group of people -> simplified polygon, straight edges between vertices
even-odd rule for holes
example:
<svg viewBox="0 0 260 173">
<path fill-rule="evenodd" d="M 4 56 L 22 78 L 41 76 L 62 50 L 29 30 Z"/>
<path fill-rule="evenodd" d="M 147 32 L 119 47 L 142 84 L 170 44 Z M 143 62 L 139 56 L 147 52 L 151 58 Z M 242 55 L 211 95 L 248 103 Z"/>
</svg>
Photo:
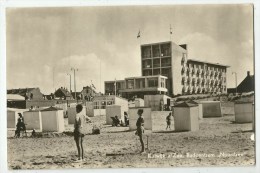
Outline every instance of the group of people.
<svg viewBox="0 0 260 173">
<path fill-rule="evenodd" d="M 82 131 L 83 124 L 84 120 L 83 118 L 84 116 L 82 112 L 83 108 L 84 107 L 80 104 L 79 103 L 76 107 L 76 115 L 74 127 L 74 140 L 75 140 L 78 152 L 78 161 L 80 161 L 84 160 L 84 155 L 83 142 L 84 134 Z M 139 138 L 141 145 L 141 149 L 140 153 L 145 153 L 145 148 L 143 138 L 144 130 L 144 126 L 143 109 L 138 109 L 137 113 L 139 117 L 138 118 L 136 122 L 136 128 L 137 126 L 136 135 L 140 137 Z M 166 119 L 167 125 L 166 130 L 171 128 L 171 118 L 172 114 L 170 112 Z M 125 114 L 125 122 L 129 124 L 129 120 L 126 112 Z"/>
</svg>

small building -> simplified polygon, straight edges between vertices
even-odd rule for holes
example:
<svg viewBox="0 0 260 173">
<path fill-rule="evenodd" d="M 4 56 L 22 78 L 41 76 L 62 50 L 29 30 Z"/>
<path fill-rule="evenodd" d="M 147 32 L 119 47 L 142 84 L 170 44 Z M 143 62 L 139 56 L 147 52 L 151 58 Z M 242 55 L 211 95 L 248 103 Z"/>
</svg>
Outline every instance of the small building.
<svg viewBox="0 0 260 173">
<path fill-rule="evenodd" d="M 93 101 L 91 100 L 96 96 L 96 92 L 93 87 L 90 86 L 86 86 L 85 88 L 84 86 L 80 94 L 80 98 L 83 100 L 89 101 Z"/>
<path fill-rule="evenodd" d="M 48 108 L 43 110 L 41 110 L 42 126 L 42 131 L 45 132 L 63 132 L 65 129 L 64 123 L 63 110 L 59 108 L 51 107 Z"/>
<path fill-rule="evenodd" d="M 32 110 L 24 112 L 23 117 L 24 117 L 24 121 L 26 125 L 26 129 L 29 130 L 33 130 L 33 129 L 37 130 L 42 131 L 42 122 L 41 111 L 39 110 Z"/>
<path fill-rule="evenodd" d="M 81 92 L 72 92 L 71 95 L 72 93 L 72 98 L 76 100 L 82 100 L 83 96 L 82 97 Z"/>
<path fill-rule="evenodd" d="M 235 122 L 238 123 L 252 123 L 254 118 L 254 110 L 253 103 L 251 102 L 245 101 L 241 102 L 243 101 L 237 101 L 237 103 L 236 101 L 234 105 L 235 113 Z"/>
<path fill-rule="evenodd" d="M 44 95 L 41 93 L 39 88 L 24 88 L 22 89 L 13 89 L 7 90 L 7 107 L 11 108 L 26 109 L 27 109 L 33 106 L 34 107 L 47 107 L 55 105 L 53 104 L 55 103 L 51 100 L 48 100 L 44 99 Z"/>
<path fill-rule="evenodd" d="M 184 102 L 174 106 L 173 112 L 174 118 L 174 123 L 175 131 L 194 131 L 199 130 L 199 117 L 198 104 L 194 104 L 186 102 Z"/>
<path fill-rule="evenodd" d="M 113 122 L 111 118 L 116 116 L 118 117 L 120 121 L 124 122 L 124 114 L 123 110 L 122 110 L 120 105 L 107 105 L 106 108 L 106 124 L 108 125 L 112 125 Z"/>
<path fill-rule="evenodd" d="M 135 97 L 144 99 L 144 95 L 166 94 L 168 91 L 166 87 L 166 83 L 167 77 L 159 75 L 155 75 L 153 76 L 149 76 L 133 77 L 125 78 L 125 80 L 115 81 L 106 81 L 105 84 L 105 94 L 108 95 L 111 93 L 114 94 L 114 91 L 116 87 L 116 94 L 121 96 L 124 98 L 128 99 L 132 99 Z"/>
<path fill-rule="evenodd" d="M 54 95 L 55 99 L 68 100 L 74 99 L 73 98 L 71 94 L 66 88 L 62 87 L 61 87 L 55 91 Z"/>
<path fill-rule="evenodd" d="M 101 115 L 106 115 L 106 106 L 111 105 L 117 105 L 121 106 L 122 113 L 123 112 L 127 112 L 128 110 L 128 100 L 124 99 L 124 98 L 112 95 L 105 95 L 103 96 L 97 96 L 93 98 L 93 114 L 94 116 Z"/>
<path fill-rule="evenodd" d="M 203 118 L 212 117 L 222 117 L 222 114 L 221 105 L 220 101 L 200 101 L 200 102 L 202 105 Z"/>
<path fill-rule="evenodd" d="M 255 90 L 254 86 L 255 84 L 255 79 L 254 75 L 250 75 L 250 71 L 247 71 L 247 75 L 244 79 L 237 87 L 237 89 L 235 88 L 228 88 L 227 92 L 230 93 L 244 93 L 251 92 Z"/>
<path fill-rule="evenodd" d="M 41 93 L 39 88 L 20 88 L 18 89 L 11 89 L 7 90 L 7 97 L 10 94 L 14 95 L 18 95 L 24 97 L 25 100 L 43 100 L 43 94 Z"/>
<path fill-rule="evenodd" d="M 169 104 L 170 97 L 169 97 L 166 95 L 161 95 L 157 94 L 159 95 L 145 95 L 144 98 L 144 105 L 145 107 L 149 107 L 153 110 L 151 111 L 161 111 L 163 110 L 165 105 L 167 105 L 168 102 Z"/>
</svg>

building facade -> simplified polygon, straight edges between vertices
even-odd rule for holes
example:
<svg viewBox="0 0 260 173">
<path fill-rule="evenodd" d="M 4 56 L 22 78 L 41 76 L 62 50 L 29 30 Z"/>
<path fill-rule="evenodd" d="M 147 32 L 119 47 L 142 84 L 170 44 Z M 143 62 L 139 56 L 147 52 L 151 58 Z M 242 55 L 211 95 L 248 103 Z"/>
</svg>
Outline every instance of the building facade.
<svg viewBox="0 0 260 173">
<path fill-rule="evenodd" d="M 189 94 L 212 93 L 227 93 L 226 82 L 226 77 L 227 65 L 223 65 L 216 63 L 205 62 L 191 59 L 188 59 L 188 53 L 186 44 L 178 45 L 173 42 L 159 42 L 161 43 L 156 43 L 141 45 L 141 53 L 142 75 L 145 76 L 156 75 L 160 75 L 168 77 L 166 85 L 168 91 L 167 95 L 171 96 L 178 95 Z"/>
<path fill-rule="evenodd" d="M 187 44 L 179 45 L 173 42 L 170 41 L 166 42 L 162 42 L 146 44 L 141 45 L 141 71 L 142 77 L 131 77 L 124 80 L 116 81 L 105 81 L 105 94 L 115 94 L 115 88 L 118 95 L 119 93 L 122 97 L 129 98 L 134 95 L 136 95 L 142 99 L 144 95 L 155 94 L 165 94 L 171 97 L 177 95 L 211 93 L 226 93 L 227 91 L 226 85 L 227 81 L 226 76 L 227 69 L 229 66 L 216 63 L 205 62 L 192 59 L 188 59 Z M 161 81 L 166 84 L 161 87 Z M 150 81 L 154 80 L 154 87 Z"/>
<path fill-rule="evenodd" d="M 120 95 L 124 98 L 128 98 L 129 99 L 135 96 L 139 98 L 144 98 L 144 95 L 165 94 L 166 94 L 168 90 L 167 89 L 166 87 L 167 77 L 159 75 L 155 75 L 157 76 L 149 76 L 133 77 L 125 78 L 125 80 L 115 81 L 106 81 L 105 84 L 105 94 L 108 95 L 114 95 L 115 88 L 117 90 L 116 95 Z"/>
<path fill-rule="evenodd" d="M 196 60 L 192 59 L 183 59 L 182 62 L 182 71 L 181 69 L 182 80 L 178 82 L 180 83 L 181 81 L 182 93 L 183 94 L 191 94 L 212 93 L 226 93 L 227 91 L 227 78 L 226 80 L 227 74 L 226 76 L 227 68 L 228 66 L 224 65 L 206 62 Z"/>
<path fill-rule="evenodd" d="M 164 42 L 147 44 L 141 45 L 141 54 L 142 74 L 143 76 L 158 75 L 166 76 L 168 79 L 166 85 L 166 89 L 167 87 L 168 91 L 167 95 L 171 96 L 178 93 L 181 93 L 181 90 L 177 87 L 175 87 L 176 81 L 177 79 L 177 81 L 181 80 L 181 76 L 180 74 L 181 68 L 181 64 L 180 64 L 182 59 L 187 57 L 187 46 L 186 44 L 182 45 L 178 45 L 173 42 L 169 41 L 170 42 Z"/>
</svg>

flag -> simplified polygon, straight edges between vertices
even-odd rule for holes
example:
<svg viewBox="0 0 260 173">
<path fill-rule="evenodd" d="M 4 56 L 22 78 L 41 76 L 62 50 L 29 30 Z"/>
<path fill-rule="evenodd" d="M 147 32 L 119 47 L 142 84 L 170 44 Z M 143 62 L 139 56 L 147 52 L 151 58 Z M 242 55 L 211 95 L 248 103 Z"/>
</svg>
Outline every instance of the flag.
<svg viewBox="0 0 260 173">
<path fill-rule="evenodd" d="M 92 84 L 92 86 L 95 90 L 97 88 Z"/>
<path fill-rule="evenodd" d="M 172 28 L 170 24 L 170 34 L 172 34 Z"/>
<path fill-rule="evenodd" d="M 137 38 L 140 38 L 140 29 L 137 36 Z"/>
</svg>

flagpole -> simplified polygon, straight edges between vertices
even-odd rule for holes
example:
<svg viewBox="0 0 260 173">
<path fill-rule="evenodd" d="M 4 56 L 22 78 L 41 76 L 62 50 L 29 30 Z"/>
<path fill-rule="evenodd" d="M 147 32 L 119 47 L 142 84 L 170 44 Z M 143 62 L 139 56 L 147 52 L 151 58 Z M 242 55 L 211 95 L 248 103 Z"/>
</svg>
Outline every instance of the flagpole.
<svg viewBox="0 0 260 173">
<path fill-rule="evenodd" d="M 115 97 L 116 95 L 116 77 L 115 79 L 114 87 L 115 91 Z"/>
<path fill-rule="evenodd" d="M 172 28 L 170 23 L 170 40 L 172 43 Z"/>
</svg>

